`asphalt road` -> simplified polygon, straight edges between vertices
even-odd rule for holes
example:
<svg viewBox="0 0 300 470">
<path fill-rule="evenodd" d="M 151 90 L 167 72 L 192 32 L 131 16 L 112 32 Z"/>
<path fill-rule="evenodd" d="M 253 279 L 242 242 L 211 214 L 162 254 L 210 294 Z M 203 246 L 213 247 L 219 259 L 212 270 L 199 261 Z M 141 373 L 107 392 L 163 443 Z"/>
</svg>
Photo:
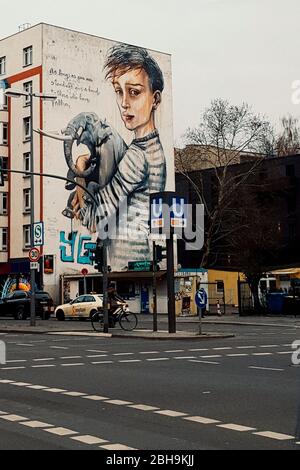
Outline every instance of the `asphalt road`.
<svg viewBox="0 0 300 470">
<path fill-rule="evenodd" d="M 0 339 L 6 343 L 7 363 L 0 366 L 0 449 L 120 449 L 191 450 L 216 449 L 300 449 L 300 394 L 299 367 L 291 363 L 291 342 L 300 338 L 300 332 L 292 328 L 206 325 L 206 330 L 236 332 L 235 338 L 198 341 L 154 341 L 125 338 L 107 338 L 43 335 L 0 334 Z"/>
</svg>

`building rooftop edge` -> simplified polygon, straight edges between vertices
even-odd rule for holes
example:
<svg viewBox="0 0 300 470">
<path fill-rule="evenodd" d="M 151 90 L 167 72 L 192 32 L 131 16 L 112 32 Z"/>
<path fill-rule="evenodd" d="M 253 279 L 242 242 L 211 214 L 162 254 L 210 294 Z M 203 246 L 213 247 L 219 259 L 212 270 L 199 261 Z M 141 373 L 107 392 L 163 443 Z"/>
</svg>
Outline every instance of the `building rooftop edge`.
<svg viewBox="0 0 300 470">
<path fill-rule="evenodd" d="M 88 33 L 69 28 L 63 26 L 59 26 L 44 22 L 40 22 L 38 23 L 33 25 L 21 31 L 18 31 L 8 36 L 1 38 L 0 37 L 0 42 L 12 37 L 18 34 L 21 34 L 31 29 L 44 25 L 59 29 L 61 29 L 72 32 L 82 34 L 89 36 L 107 40 L 112 42 L 116 42 L 121 43 L 124 41 L 108 38 L 96 35 L 97 34 Z M 162 54 L 167 55 L 171 57 L 171 53 L 167 52 L 160 51 L 155 49 L 149 48 L 145 46 L 141 46 L 136 44 L 127 43 L 125 44 L 133 45 L 147 49 L 150 51 L 155 52 Z"/>
</svg>

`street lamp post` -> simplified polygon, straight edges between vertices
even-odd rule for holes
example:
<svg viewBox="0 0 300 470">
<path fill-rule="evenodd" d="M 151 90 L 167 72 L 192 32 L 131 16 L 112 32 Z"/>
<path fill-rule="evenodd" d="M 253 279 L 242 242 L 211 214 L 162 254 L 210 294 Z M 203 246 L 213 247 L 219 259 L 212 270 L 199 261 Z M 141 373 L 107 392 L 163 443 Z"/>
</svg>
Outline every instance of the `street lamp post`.
<svg viewBox="0 0 300 470">
<path fill-rule="evenodd" d="M 5 93 L 7 96 L 15 98 L 25 97 L 29 97 L 30 119 L 30 169 L 31 173 L 30 178 L 30 240 L 31 248 L 35 247 L 34 246 L 34 223 L 35 219 L 34 202 L 34 165 L 33 124 L 33 98 L 35 97 L 44 100 L 55 100 L 56 96 L 52 95 L 48 95 L 40 93 L 27 92 L 23 91 L 7 90 Z M 30 310 L 30 326 L 36 326 L 35 283 L 35 269 L 30 268 L 30 283 L 31 287 Z"/>
</svg>

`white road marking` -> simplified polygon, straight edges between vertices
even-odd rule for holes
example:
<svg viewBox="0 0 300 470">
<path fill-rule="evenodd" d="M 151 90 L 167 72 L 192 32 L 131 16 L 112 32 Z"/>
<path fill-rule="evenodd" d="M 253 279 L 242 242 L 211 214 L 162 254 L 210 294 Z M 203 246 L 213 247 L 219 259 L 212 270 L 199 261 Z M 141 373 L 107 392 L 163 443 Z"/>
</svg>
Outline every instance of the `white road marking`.
<svg viewBox="0 0 300 470">
<path fill-rule="evenodd" d="M 205 358 L 219 358 L 223 356 L 220 355 L 202 355 L 198 357 Z"/>
<path fill-rule="evenodd" d="M 292 351 L 282 351 L 280 352 L 275 352 L 278 354 L 292 354 Z"/>
<path fill-rule="evenodd" d="M 75 359 L 82 358 L 82 356 L 64 356 L 62 357 L 58 358 L 60 359 Z"/>
<path fill-rule="evenodd" d="M 66 350 L 70 348 L 68 347 L 54 346 L 50 346 L 51 349 L 62 349 Z"/>
<path fill-rule="evenodd" d="M 49 392 L 53 393 L 57 393 L 66 392 L 66 390 L 65 389 L 55 388 L 46 388 L 43 390 Z"/>
<path fill-rule="evenodd" d="M 32 344 L 18 343 L 16 343 L 17 346 L 21 346 L 34 347 L 34 345 Z"/>
<path fill-rule="evenodd" d="M 30 366 L 33 368 L 42 368 L 53 367 L 57 367 L 53 364 L 47 364 L 42 365 L 38 365 Z"/>
<path fill-rule="evenodd" d="M 234 348 L 231 347 L 219 347 L 215 348 L 211 348 L 214 350 L 230 350 Z"/>
<path fill-rule="evenodd" d="M 93 349 L 94 350 L 85 350 L 88 352 L 105 353 L 109 352 L 107 351 L 101 350 L 97 350 Z"/>
<path fill-rule="evenodd" d="M 130 353 L 132 352 L 128 353 L 115 353 L 112 355 L 117 356 L 123 356 L 132 355 L 135 353 Z"/>
<path fill-rule="evenodd" d="M 271 355 L 274 353 L 265 352 L 263 353 L 252 353 L 253 356 L 264 356 Z"/>
<path fill-rule="evenodd" d="M 65 395 L 79 397 L 87 395 L 87 394 L 79 392 L 75 392 L 74 390 L 74 392 L 70 391 L 71 392 L 65 392 L 61 394 Z"/>
<path fill-rule="evenodd" d="M 105 403 L 108 403 L 118 405 L 131 405 L 132 403 L 132 402 L 121 400 L 115 399 L 111 399 L 113 400 L 106 400 Z"/>
<path fill-rule="evenodd" d="M 195 356 L 177 356 L 172 359 L 178 359 L 176 360 L 181 359 L 194 359 L 197 357 Z"/>
<path fill-rule="evenodd" d="M 94 436 L 88 435 L 82 435 L 78 436 L 74 436 L 69 438 L 86 444 L 98 444 L 108 442 L 107 440 L 99 438 Z"/>
<path fill-rule="evenodd" d="M 209 361 L 200 360 L 194 359 L 194 360 L 192 359 L 188 361 L 191 362 L 202 363 L 209 364 L 213 364 L 217 365 L 221 364 L 219 362 Z"/>
<path fill-rule="evenodd" d="M 288 347 L 292 345 L 292 343 L 289 343 L 285 344 L 281 344 L 281 346 Z"/>
<path fill-rule="evenodd" d="M 39 421 L 34 420 L 32 421 L 28 421 L 20 422 L 20 424 L 33 428 L 49 428 L 55 425 L 53 425 Z"/>
<path fill-rule="evenodd" d="M 139 354 L 156 354 L 161 352 L 159 351 L 141 351 L 143 352 L 139 352 Z"/>
<path fill-rule="evenodd" d="M 253 434 L 273 439 L 280 440 L 287 440 L 294 439 L 294 436 L 278 433 L 273 432 L 269 431 L 264 431 L 262 432 L 254 432 Z"/>
<path fill-rule="evenodd" d="M 5 370 L 12 370 L 25 369 L 25 366 L 20 366 L 18 367 L 3 367 L 0 369 Z"/>
<path fill-rule="evenodd" d="M 56 360 L 54 359 L 56 358 L 37 358 L 32 360 L 37 362 L 40 361 L 38 362 L 45 361 Z"/>
<path fill-rule="evenodd" d="M 150 359 L 146 359 L 146 361 L 152 362 L 155 361 L 161 361 L 170 360 L 170 358 L 154 358 Z"/>
<path fill-rule="evenodd" d="M 1 415 L 0 418 L 3 419 L 8 420 L 6 421 L 11 421 L 15 422 L 28 420 L 28 418 L 21 416 L 13 414 L 10 414 L 6 415 Z"/>
<path fill-rule="evenodd" d="M 258 347 L 265 348 L 277 347 L 280 345 L 276 345 L 272 344 L 274 345 L 261 345 Z"/>
<path fill-rule="evenodd" d="M 221 424 L 216 426 L 219 427 L 224 428 L 241 432 L 252 431 L 253 431 L 257 428 L 254 428 L 246 426 L 239 425 L 232 423 L 228 423 L 230 424 Z"/>
<path fill-rule="evenodd" d="M 160 410 L 158 411 L 154 411 L 154 413 L 161 414 L 167 416 L 174 417 L 178 417 L 187 416 L 187 413 L 184 413 L 171 410 Z"/>
<path fill-rule="evenodd" d="M 96 358 L 103 357 L 107 357 L 107 354 L 99 354 L 101 355 L 97 354 L 99 355 L 95 354 L 97 355 L 87 355 L 88 358 Z"/>
<path fill-rule="evenodd" d="M 31 385 L 30 383 L 20 382 L 15 382 L 11 384 L 13 385 L 22 387 L 23 386 L 27 386 Z"/>
<path fill-rule="evenodd" d="M 15 382 L 16 381 L 6 379 L 2 379 L 1 378 L 0 383 L 9 384 L 11 384 Z"/>
<path fill-rule="evenodd" d="M 99 364 L 104 364 L 113 363 L 113 361 L 109 360 L 105 361 L 102 361 L 92 362 L 90 363 L 96 365 Z"/>
<path fill-rule="evenodd" d="M 46 386 L 36 385 L 32 385 L 25 387 L 27 388 L 39 390 L 45 389 L 47 388 Z"/>
<path fill-rule="evenodd" d="M 250 349 L 258 347 L 256 346 L 238 346 L 235 348 L 240 349 Z"/>
<path fill-rule="evenodd" d="M 262 367 L 256 366 L 249 366 L 249 368 L 256 369 L 266 370 L 277 371 L 282 371 L 285 369 L 275 368 Z"/>
<path fill-rule="evenodd" d="M 198 416 L 190 416 L 192 417 L 188 417 L 182 418 L 186 420 L 195 422 L 203 424 L 215 424 L 221 422 L 218 420 L 212 419 L 204 417 Z"/>
<path fill-rule="evenodd" d="M 98 401 L 107 400 L 108 398 L 108 397 L 93 395 L 87 395 L 89 396 L 84 396 L 81 398 L 88 399 L 94 401 Z"/>
<path fill-rule="evenodd" d="M 129 447 L 125 445 L 116 443 L 117 444 L 111 444 L 100 446 L 102 448 L 108 450 L 138 450 L 135 448 Z"/>
<path fill-rule="evenodd" d="M 71 435 L 78 434 L 78 432 L 73 431 L 69 429 L 62 427 L 53 427 L 55 428 L 45 429 L 44 430 L 44 431 L 61 436 L 66 436 Z"/>
<path fill-rule="evenodd" d="M 159 408 L 157 407 L 141 404 L 137 404 L 139 405 L 128 405 L 129 408 L 132 408 L 144 411 L 150 411 L 159 410 Z"/>
<path fill-rule="evenodd" d="M 81 366 L 85 364 L 83 363 L 71 363 L 67 364 L 61 364 L 62 367 L 68 367 L 77 366 Z"/>
</svg>

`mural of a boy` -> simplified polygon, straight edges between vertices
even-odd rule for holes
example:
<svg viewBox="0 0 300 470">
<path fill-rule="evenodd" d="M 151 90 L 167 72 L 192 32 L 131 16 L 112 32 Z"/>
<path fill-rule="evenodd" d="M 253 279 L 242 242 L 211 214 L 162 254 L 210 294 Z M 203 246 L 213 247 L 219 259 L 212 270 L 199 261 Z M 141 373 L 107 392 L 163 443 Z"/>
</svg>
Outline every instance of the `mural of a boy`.
<svg viewBox="0 0 300 470">
<path fill-rule="evenodd" d="M 148 235 L 149 231 L 148 223 L 149 217 L 149 197 L 150 193 L 164 190 L 166 179 L 166 162 L 158 131 L 155 127 L 154 113 L 161 101 L 161 96 L 164 86 L 164 82 L 162 72 L 156 61 L 150 56 L 147 50 L 132 45 L 120 44 L 109 50 L 104 69 L 106 73 L 106 79 L 110 80 L 115 91 L 117 103 L 122 121 L 127 129 L 134 132 L 134 138 L 121 159 L 111 180 L 102 189 L 93 183 L 88 186 L 94 193 L 99 203 L 97 207 L 87 198 L 83 210 L 83 224 L 91 230 L 96 226 L 99 230 L 99 220 L 105 222 L 117 214 L 118 219 L 127 216 L 127 227 L 130 233 L 119 234 L 117 238 L 110 241 L 109 252 L 110 264 L 114 270 L 122 269 L 127 266 L 128 261 L 142 260 L 150 258 Z M 126 214 L 120 214 L 121 204 L 126 197 L 127 204 Z"/>
</svg>

